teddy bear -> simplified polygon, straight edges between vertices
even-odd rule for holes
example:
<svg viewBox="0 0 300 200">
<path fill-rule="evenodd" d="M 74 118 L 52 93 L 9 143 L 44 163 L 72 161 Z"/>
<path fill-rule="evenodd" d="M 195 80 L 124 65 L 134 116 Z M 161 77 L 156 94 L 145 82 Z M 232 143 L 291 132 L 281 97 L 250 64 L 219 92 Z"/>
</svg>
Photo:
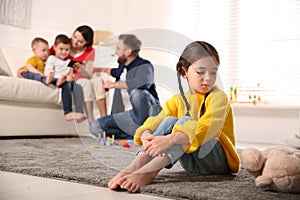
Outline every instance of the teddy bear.
<svg viewBox="0 0 300 200">
<path fill-rule="evenodd" d="M 273 146 L 261 151 L 255 148 L 250 147 L 243 150 L 241 156 L 242 166 L 251 174 L 256 178 L 255 183 L 257 187 L 269 187 L 272 191 L 295 193 L 300 193 L 300 150 L 292 149 L 287 147 L 281 146 Z"/>
</svg>

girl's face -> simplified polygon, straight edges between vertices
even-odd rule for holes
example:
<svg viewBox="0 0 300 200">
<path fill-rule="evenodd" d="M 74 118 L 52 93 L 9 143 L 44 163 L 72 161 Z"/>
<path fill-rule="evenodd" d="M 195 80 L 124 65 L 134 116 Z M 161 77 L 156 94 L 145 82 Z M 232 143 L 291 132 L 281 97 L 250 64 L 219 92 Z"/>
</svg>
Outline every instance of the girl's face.
<svg viewBox="0 0 300 200">
<path fill-rule="evenodd" d="M 72 48 L 78 49 L 83 48 L 84 48 L 87 43 L 87 42 L 79 31 L 77 31 L 72 35 L 71 42 Z"/>
<path fill-rule="evenodd" d="M 70 52 L 70 44 L 58 43 L 58 44 L 54 46 L 55 54 L 55 56 L 62 60 L 65 60 L 68 56 Z"/>
<path fill-rule="evenodd" d="M 217 76 L 218 67 L 218 63 L 215 57 L 213 56 L 206 56 L 208 57 L 201 58 L 192 64 L 185 73 L 184 77 L 187 78 L 190 89 L 192 94 L 198 93 L 205 94 L 211 90 L 215 85 L 216 80 Z"/>
</svg>

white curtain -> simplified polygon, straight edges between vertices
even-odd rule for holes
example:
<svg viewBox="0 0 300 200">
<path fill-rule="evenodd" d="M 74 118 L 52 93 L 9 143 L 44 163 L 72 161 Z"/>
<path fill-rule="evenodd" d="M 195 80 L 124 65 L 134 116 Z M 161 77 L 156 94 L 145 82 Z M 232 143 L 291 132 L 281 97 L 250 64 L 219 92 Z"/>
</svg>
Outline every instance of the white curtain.
<svg viewBox="0 0 300 200">
<path fill-rule="evenodd" d="M 169 21 L 170 26 L 169 28 L 184 34 L 195 40 L 204 40 L 214 45 L 220 53 L 221 63 L 219 71 L 224 91 L 229 93 L 230 87 L 237 87 L 239 100 L 249 99 L 249 96 L 259 95 L 262 100 L 285 100 L 300 101 L 300 10 L 300 0 L 190 0 L 182 1 L 170 0 L 169 6 L 170 10 Z"/>
<path fill-rule="evenodd" d="M 32 0 L 0 0 L 0 23 L 1 23 L 18 27 L 22 28 L 29 29 L 31 24 L 31 18 Z"/>
</svg>

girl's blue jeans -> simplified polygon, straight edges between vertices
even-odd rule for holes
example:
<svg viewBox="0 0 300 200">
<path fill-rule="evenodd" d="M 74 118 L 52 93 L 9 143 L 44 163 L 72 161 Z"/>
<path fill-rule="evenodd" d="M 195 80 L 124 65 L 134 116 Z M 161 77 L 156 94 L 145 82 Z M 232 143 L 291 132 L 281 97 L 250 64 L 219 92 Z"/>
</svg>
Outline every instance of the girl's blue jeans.
<svg viewBox="0 0 300 200">
<path fill-rule="evenodd" d="M 208 141 L 202 145 L 194 152 L 187 154 L 180 144 L 174 145 L 165 151 L 171 162 L 172 163 L 165 168 L 171 168 L 178 160 L 183 168 L 188 172 L 196 173 L 204 175 L 219 174 L 226 174 L 230 173 L 230 171 L 227 162 L 226 156 L 223 149 L 219 143 L 216 138 L 213 138 Z M 193 120 L 190 116 L 185 116 L 179 119 L 172 117 L 166 117 L 161 123 L 153 134 L 153 135 L 157 136 L 161 136 L 171 134 L 174 124 L 183 124 L 189 120 Z M 143 150 L 143 147 L 140 149 Z"/>
</svg>

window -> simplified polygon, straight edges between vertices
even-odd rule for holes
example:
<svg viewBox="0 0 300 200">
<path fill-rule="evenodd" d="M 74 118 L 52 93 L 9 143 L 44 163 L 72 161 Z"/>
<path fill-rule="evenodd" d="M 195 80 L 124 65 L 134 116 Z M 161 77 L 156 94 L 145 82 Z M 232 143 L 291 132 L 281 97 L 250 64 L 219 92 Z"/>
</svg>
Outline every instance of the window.
<svg viewBox="0 0 300 200">
<path fill-rule="evenodd" d="M 260 95 L 262 100 L 295 100 L 300 102 L 300 58 L 299 54 L 300 50 L 300 0 L 227 0 L 223 1 L 215 0 L 197 0 L 179 1 L 173 0 L 169 2 L 170 11 L 169 18 L 170 29 L 181 33 L 195 40 L 204 40 L 214 45 L 219 52 L 221 61 L 220 69 L 219 69 L 223 90 L 229 93 L 231 87 L 238 87 L 238 99 L 248 99 L 249 96 Z"/>
</svg>

